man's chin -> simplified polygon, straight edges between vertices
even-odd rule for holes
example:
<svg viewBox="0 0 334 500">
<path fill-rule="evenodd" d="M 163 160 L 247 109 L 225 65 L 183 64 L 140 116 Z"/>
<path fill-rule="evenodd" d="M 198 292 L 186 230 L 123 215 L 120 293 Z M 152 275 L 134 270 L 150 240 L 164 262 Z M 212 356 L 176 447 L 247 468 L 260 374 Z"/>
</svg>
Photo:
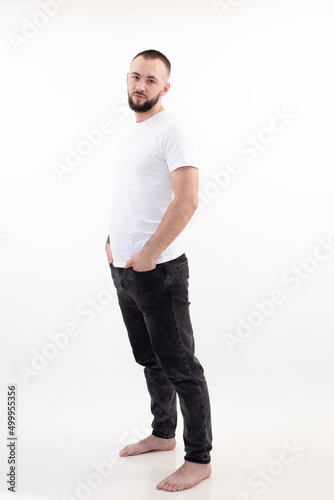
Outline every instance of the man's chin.
<svg viewBox="0 0 334 500">
<path fill-rule="evenodd" d="M 134 103 L 132 99 L 128 102 L 130 109 L 138 113 L 142 112 L 143 105 L 146 103 Z"/>
<path fill-rule="evenodd" d="M 138 113 L 143 113 L 149 111 L 152 107 L 152 106 L 148 108 L 143 106 L 134 105 L 132 106 L 129 104 L 130 109 L 135 112 Z"/>
</svg>

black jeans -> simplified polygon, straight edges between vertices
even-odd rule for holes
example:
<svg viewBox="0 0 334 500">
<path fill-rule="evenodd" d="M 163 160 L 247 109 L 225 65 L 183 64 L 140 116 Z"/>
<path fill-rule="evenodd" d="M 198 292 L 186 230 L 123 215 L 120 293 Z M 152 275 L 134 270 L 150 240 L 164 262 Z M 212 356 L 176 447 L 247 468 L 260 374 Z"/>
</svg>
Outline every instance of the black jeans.
<svg viewBox="0 0 334 500">
<path fill-rule="evenodd" d="M 211 461 L 212 439 L 211 415 L 209 395 L 203 368 L 195 355 L 193 332 L 189 312 L 189 269 L 187 256 L 183 254 L 177 258 L 157 265 L 153 270 L 141 272 L 134 271 L 132 267 L 126 269 L 110 265 L 112 277 L 116 290 L 121 311 L 136 362 L 143 366 L 148 389 L 151 399 L 151 411 L 154 417 L 152 424 L 152 435 L 168 439 L 174 437 L 177 422 L 176 395 L 178 395 L 184 422 L 183 436 L 186 454 L 184 460 L 207 465 Z"/>
</svg>

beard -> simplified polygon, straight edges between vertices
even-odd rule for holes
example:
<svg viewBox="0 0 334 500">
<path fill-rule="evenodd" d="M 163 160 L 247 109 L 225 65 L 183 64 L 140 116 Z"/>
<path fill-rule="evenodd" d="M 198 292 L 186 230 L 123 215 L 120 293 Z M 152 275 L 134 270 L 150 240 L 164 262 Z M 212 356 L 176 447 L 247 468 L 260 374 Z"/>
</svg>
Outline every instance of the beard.
<svg viewBox="0 0 334 500">
<path fill-rule="evenodd" d="M 156 105 L 159 100 L 162 91 L 161 91 L 157 94 L 158 95 L 150 100 L 147 100 L 142 102 L 141 100 L 137 102 L 137 104 L 133 101 L 128 91 L 128 102 L 130 109 L 138 113 L 145 112 L 146 112 L 150 110 Z"/>
</svg>

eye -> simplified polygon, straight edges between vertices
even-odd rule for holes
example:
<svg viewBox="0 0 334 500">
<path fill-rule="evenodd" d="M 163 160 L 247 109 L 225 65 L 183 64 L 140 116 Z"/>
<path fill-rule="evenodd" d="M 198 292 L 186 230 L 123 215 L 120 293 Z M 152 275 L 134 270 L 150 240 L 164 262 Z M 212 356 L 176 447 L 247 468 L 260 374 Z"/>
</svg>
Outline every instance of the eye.
<svg viewBox="0 0 334 500">
<path fill-rule="evenodd" d="M 138 78 L 135 74 L 133 77 L 134 79 Z"/>
<path fill-rule="evenodd" d="M 149 80 L 149 83 L 155 83 L 155 81 L 151 80 Z"/>
</svg>

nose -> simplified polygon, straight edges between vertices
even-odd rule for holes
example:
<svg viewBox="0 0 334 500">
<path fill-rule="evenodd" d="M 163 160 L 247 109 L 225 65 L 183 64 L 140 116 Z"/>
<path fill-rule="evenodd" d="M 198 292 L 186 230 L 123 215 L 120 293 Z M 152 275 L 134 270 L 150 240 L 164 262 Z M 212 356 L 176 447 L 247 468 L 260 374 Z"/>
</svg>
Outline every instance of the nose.
<svg viewBox="0 0 334 500">
<path fill-rule="evenodd" d="M 145 80 L 139 79 L 141 80 L 137 80 L 136 85 L 136 91 L 138 91 L 140 93 L 144 93 L 145 88 L 144 81 Z"/>
</svg>

